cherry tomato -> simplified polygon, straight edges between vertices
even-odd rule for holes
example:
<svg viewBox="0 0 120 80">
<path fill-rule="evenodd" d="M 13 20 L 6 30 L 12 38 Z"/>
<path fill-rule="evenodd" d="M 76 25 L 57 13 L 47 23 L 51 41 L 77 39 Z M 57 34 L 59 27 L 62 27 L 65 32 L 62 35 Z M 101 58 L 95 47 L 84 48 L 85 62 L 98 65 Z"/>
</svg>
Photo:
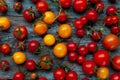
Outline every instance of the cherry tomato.
<svg viewBox="0 0 120 80">
<path fill-rule="evenodd" d="M 112 75 L 111 73 L 110 80 L 120 80 L 120 73 L 113 73 Z"/>
<path fill-rule="evenodd" d="M 112 24 L 114 25 L 118 24 L 119 20 L 119 17 L 117 16 L 112 16 Z"/>
<path fill-rule="evenodd" d="M 94 10 L 89 10 L 88 12 L 87 10 L 86 16 L 89 21 L 94 22 L 96 21 L 98 17 L 98 13 Z"/>
<path fill-rule="evenodd" d="M 25 77 L 23 73 L 21 72 L 16 72 L 13 76 L 13 80 L 24 80 Z"/>
<path fill-rule="evenodd" d="M 85 25 L 88 21 L 88 20 L 86 16 L 81 16 L 80 19 Z"/>
<path fill-rule="evenodd" d="M 112 17 L 111 16 L 107 16 L 104 20 L 106 25 L 109 26 L 113 25 L 112 24 Z"/>
<path fill-rule="evenodd" d="M 78 52 L 79 54 L 84 56 L 88 54 L 88 50 L 86 46 L 85 45 L 81 45 L 78 49 Z"/>
<path fill-rule="evenodd" d="M 80 80 L 90 80 L 87 78 L 83 78 Z"/>
<path fill-rule="evenodd" d="M 0 63 L 0 68 L 3 70 L 8 70 L 9 66 L 9 62 L 6 60 L 1 60 Z"/>
<path fill-rule="evenodd" d="M 100 41 L 102 39 L 102 35 L 101 31 L 97 31 L 96 30 L 92 31 L 92 37 L 91 35 L 92 39 L 92 40 L 96 41 Z"/>
<path fill-rule="evenodd" d="M 109 54 L 108 51 L 104 50 L 98 50 L 94 55 L 94 60 L 97 65 L 103 67 L 108 66 L 110 62 Z"/>
<path fill-rule="evenodd" d="M 77 57 L 77 60 L 78 64 L 83 64 L 85 61 L 85 57 L 80 55 L 80 56 Z"/>
<path fill-rule="evenodd" d="M 73 5 L 74 10 L 78 12 L 84 12 L 86 10 L 87 6 L 87 0 L 74 0 Z"/>
<path fill-rule="evenodd" d="M 8 9 L 8 5 L 5 0 L 0 0 L 0 5 L 1 3 L 0 8 L 0 12 L 5 13 Z"/>
<path fill-rule="evenodd" d="M 26 27 L 24 26 L 18 26 L 14 28 L 13 34 L 16 39 L 20 40 L 24 40 L 27 36 L 28 32 Z"/>
<path fill-rule="evenodd" d="M 17 48 L 20 50 L 25 50 L 26 46 L 26 42 L 24 41 L 18 41 L 17 44 Z"/>
<path fill-rule="evenodd" d="M 36 66 L 36 64 L 34 60 L 27 60 L 25 64 L 26 69 L 30 71 L 31 71 L 35 70 Z"/>
<path fill-rule="evenodd" d="M 16 3 L 15 1 L 13 7 L 16 12 L 20 12 L 21 11 L 23 6 L 22 3 L 17 1 Z"/>
<path fill-rule="evenodd" d="M 95 4 L 101 1 L 102 0 L 88 0 L 92 3 Z"/>
<path fill-rule="evenodd" d="M 85 30 L 83 29 L 80 29 L 76 30 L 76 35 L 81 38 L 82 37 L 85 35 Z"/>
<path fill-rule="evenodd" d="M 94 61 L 90 60 L 86 60 L 82 65 L 82 69 L 85 74 L 90 75 L 94 75 L 95 73 L 95 69 L 96 65 Z"/>
<path fill-rule="evenodd" d="M 104 8 L 104 3 L 102 2 L 100 2 L 96 4 L 95 7 L 96 11 L 100 13 L 101 12 L 103 12 Z"/>
<path fill-rule="evenodd" d="M 120 33 L 120 27 L 116 26 L 112 26 L 110 29 L 112 34 L 115 34 L 116 35 Z"/>
<path fill-rule="evenodd" d="M 1 46 L 1 50 L 0 51 L 5 55 L 7 55 L 11 52 L 11 48 L 9 44 L 2 44 Z"/>
<path fill-rule="evenodd" d="M 103 45 L 106 49 L 111 50 L 115 50 L 119 45 L 120 47 L 120 41 L 118 37 L 116 35 L 112 34 L 109 34 L 105 36 L 103 40 Z"/>
<path fill-rule="evenodd" d="M 37 74 L 36 72 L 32 72 L 30 75 L 30 79 L 32 80 L 36 80 L 38 75 Z"/>
<path fill-rule="evenodd" d="M 42 13 L 48 11 L 49 7 L 48 8 L 48 3 L 45 1 L 42 0 L 38 2 L 37 1 L 36 8 L 39 13 Z"/>
<path fill-rule="evenodd" d="M 59 68 L 58 68 L 54 70 L 53 74 L 55 79 L 58 80 L 64 80 L 66 76 L 65 71 L 63 69 Z"/>
<path fill-rule="evenodd" d="M 78 56 L 76 52 L 69 52 L 68 56 L 68 60 L 72 62 L 75 62 L 76 61 Z"/>
<path fill-rule="evenodd" d="M 47 80 L 47 78 L 45 77 L 42 77 L 38 78 L 38 80 Z"/>
<path fill-rule="evenodd" d="M 118 9 L 114 6 L 108 6 L 106 10 L 106 14 L 108 15 L 112 15 L 116 14 L 117 10 Z"/>
<path fill-rule="evenodd" d="M 97 44 L 94 42 L 89 42 L 87 46 L 89 52 L 95 52 L 97 49 Z"/>
<path fill-rule="evenodd" d="M 74 71 L 69 71 L 66 75 L 66 80 L 78 80 L 78 74 Z"/>
<path fill-rule="evenodd" d="M 35 12 L 31 9 L 33 8 L 28 8 L 24 10 L 23 15 L 24 19 L 29 22 L 30 22 L 34 21 L 36 17 Z"/>
<path fill-rule="evenodd" d="M 67 12 L 63 11 L 62 10 L 59 14 L 59 17 L 57 18 L 58 22 L 65 23 L 67 21 L 68 17 L 67 16 Z"/>
<path fill-rule="evenodd" d="M 78 47 L 76 43 L 74 42 L 68 42 L 66 46 L 67 46 L 67 50 L 70 51 L 76 51 Z"/>
<path fill-rule="evenodd" d="M 72 0 L 59 0 L 60 4 L 62 7 L 63 8 L 69 8 L 72 4 Z"/>
<path fill-rule="evenodd" d="M 74 27 L 77 29 L 83 29 L 84 27 L 84 22 L 80 19 L 76 19 L 74 22 Z"/>
<path fill-rule="evenodd" d="M 112 60 L 112 64 L 114 69 L 120 71 L 120 56 L 114 56 Z"/>
</svg>

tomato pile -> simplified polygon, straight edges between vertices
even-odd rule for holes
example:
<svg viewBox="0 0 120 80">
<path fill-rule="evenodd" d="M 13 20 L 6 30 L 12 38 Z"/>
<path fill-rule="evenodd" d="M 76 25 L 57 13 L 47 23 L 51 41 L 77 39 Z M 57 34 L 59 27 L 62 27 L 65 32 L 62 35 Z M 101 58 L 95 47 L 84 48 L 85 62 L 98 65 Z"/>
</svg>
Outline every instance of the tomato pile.
<svg viewBox="0 0 120 80">
<path fill-rule="evenodd" d="M 118 8 L 114 5 L 110 5 L 105 9 L 106 6 L 102 0 L 52 0 L 50 1 L 54 4 L 53 5 L 49 5 L 49 1 L 47 0 L 30 0 L 32 4 L 34 4 L 36 11 L 31 7 L 30 7 L 23 10 L 23 9 L 24 6 L 22 0 L 15 0 L 13 7 L 14 11 L 22 14 L 23 18 L 26 23 L 31 24 L 31 22 L 33 27 L 26 27 L 25 25 L 21 25 L 19 24 L 13 28 L 12 34 L 14 38 L 16 41 L 14 42 L 14 46 L 6 42 L 7 43 L 1 41 L 0 44 L 0 51 L 1 55 L 4 55 L 12 58 L 11 60 L 1 59 L 0 60 L 0 69 L 6 72 L 7 70 L 8 72 L 11 67 L 11 61 L 15 64 L 19 66 L 24 65 L 24 68 L 20 69 L 13 74 L 13 76 L 11 76 L 13 80 L 25 80 L 29 75 L 29 79 L 34 80 L 49 80 L 46 75 L 44 76 L 39 76 L 37 72 L 37 71 L 42 70 L 46 70 L 47 72 L 51 72 L 52 70 L 52 74 L 51 78 L 57 80 L 112 80 L 120 80 L 120 54 L 114 55 L 114 51 L 116 51 L 120 52 L 118 49 L 119 49 L 120 43 L 120 9 Z M 13 25 L 12 20 L 8 19 L 10 18 L 6 16 L 0 16 L 0 33 L 7 33 Z M 8 3 L 4 0 L 0 0 L 0 14 L 4 14 L 8 12 Z M 67 63 L 76 64 L 79 66 L 82 72 L 76 71 L 71 67 L 73 66 L 69 66 L 65 63 L 62 63 L 67 59 Z M 80 14 L 80 17 L 74 18 L 70 18 L 74 16 L 74 15 L 69 16 L 69 13 L 67 12 L 70 8 L 71 11 L 72 9 L 75 14 Z M 97 21 L 102 14 L 104 14 L 105 12 L 106 16 L 102 18 L 103 25 L 99 24 L 96 25 Z M 26 53 L 27 52 L 33 55 L 38 55 L 35 57 L 39 57 L 39 60 L 33 59 L 31 58 L 29 59 Z M 29 41 L 28 36 L 34 34 L 34 35 L 40 36 L 37 38 L 41 38 L 41 40 L 34 39 L 30 40 Z M 56 23 L 59 24 L 56 30 L 56 34 L 55 32 L 48 32 Z M 89 42 L 82 43 L 81 41 L 84 41 L 84 38 L 90 38 Z M 108 0 L 109 2 L 114 4 L 117 3 L 117 0 Z M 59 10 L 56 9 L 57 13 L 51 10 L 51 6 L 53 6 Z M 46 53 L 41 52 L 46 50 L 46 48 L 51 48 L 49 49 L 51 50 Z M 0 78 L 0 80 L 7 80 L 7 78 Z M 32 34 L 28 31 L 30 30 L 28 29 L 32 29 Z M 73 37 L 73 36 L 78 39 L 76 40 L 72 39 Z M 94 79 L 90 78 L 94 75 Z M 79 76 L 84 74 L 84 77 Z M 77 74 L 79 73 L 84 73 L 82 74 Z M 98 27 L 99 28 L 94 28 L 94 27 Z M 20 12 L 24 10 L 23 11 L 23 13 Z M 91 56 L 91 58 L 87 57 Z M 111 73 L 111 69 L 113 70 Z M 108 31 L 105 30 L 110 30 Z"/>
</svg>

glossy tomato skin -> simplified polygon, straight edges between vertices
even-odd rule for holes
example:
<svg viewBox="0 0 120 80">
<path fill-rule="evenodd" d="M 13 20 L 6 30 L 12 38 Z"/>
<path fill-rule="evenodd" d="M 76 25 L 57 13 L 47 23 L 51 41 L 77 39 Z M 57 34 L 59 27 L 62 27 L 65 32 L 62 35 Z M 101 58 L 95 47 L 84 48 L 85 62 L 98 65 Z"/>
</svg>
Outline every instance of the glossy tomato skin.
<svg viewBox="0 0 120 80">
<path fill-rule="evenodd" d="M 13 76 L 13 80 L 24 80 L 25 77 L 23 73 L 21 72 L 16 72 Z"/>
<path fill-rule="evenodd" d="M 120 71 L 120 56 L 114 56 L 112 60 L 112 64 L 114 69 Z"/>
<path fill-rule="evenodd" d="M 20 50 L 24 51 L 26 47 L 26 42 L 24 41 L 18 41 L 17 44 L 17 48 Z"/>
<path fill-rule="evenodd" d="M 73 5 L 74 10 L 77 12 L 84 12 L 86 10 L 87 6 L 87 1 L 85 0 L 74 0 Z"/>
<path fill-rule="evenodd" d="M 99 12 L 103 12 L 104 8 L 104 3 L 102 2 L 100 2 L 96 4 L 95 7 L 95 8 L 97 11 L 97 12 L 101 13 Z"/>
<path fill-rule="evenodd" d="M 31 71 L 35 70 L 36 66 L 36 64 L 34 60 L 27 60 L 25 64 L 26 69 L 30 71 Z"/>
<path fill-rule="evenodd" d="M 88 54 L 88 50 L 86 46 L 85 45 L 81 45 L 78 49 L 78 52 L 79 54 L 84 56 Z"/>
<path fill-rule="evenodd" d="M 76 52 L 69 52 L 68 56 L 68 60 L 72 62 L 75 62 L 76 61 L 78 56 Z"/>
<path fill-rule="evenodd" d="M 20 40 L 24 40 L 27 36 L 28 32 L 26 27 L 24 26 L 18 26 L 14 28 L 13 34 L 16 39 Z"/>
<path fill-rule="evenodd" d="M 88 0 L 92 3 L 95 4 L 101 1 L 102 0 Z"/>
<path fill-rule="evenodd" d="M 7 11 L 8 7 L 8 6 L 5 0 L 0 0 L 0 5 L 1 3 L 0 8 L 0 12 L 5 13 Z"/>
<path fill-rule="evenodd" d="M 108 6 L 106 10 L 106 14 L 109 15 L 113 15 L 117 12 L 117 8 L 114 6 Z"/>
<path fill-rule="evenodd" d="M 80 29 L 76 30 L 76 35 L 81 38 L 82 37 L 85 35 L 85 30 L 83 29 Z"/>
<path fill-rule="evenodd" d="M 60 68 L 56 68 L 58 69 L 55 69 L 53 73 L 54 77 L 54 79 L 59 80 L 64 80 L 66 76 L 66 74 L 64 70 Z"/>
<path fill-rule="evenodd" d="M 74 71 L 69 71 L 66 75 L 66 80 L 78 80 L 78 74 Z"/>
<path fill-rule="evenodd" d="M 79 64 L 83 64 L 85 61 L 85 57 L 80 55 L 80 56 L 77 57 L 77 63 Z"/>
<path fill-rule="evenodd" d="M 82 65 L 82 69 L 85 74 L 88 75 L 94 75 L 95 73 L 95 69 L 96 65 L 94 61 L 90 60 L 86 60 Z"/>
<path fill-rule="evenodd" d="M 110 29 L 112 34 L 115 34 L 116 35 L 120 33 L 120 27 L 116 26 L 112 26 Z"/>
<path fill-rule="evenodd" d="M 110 80 L 120 80 L 120 73 L 113 73 L 112 75 L 111 73 Z"/>
<path fill-rule="evenodd" d="M 13 7 L 16 12 L 20 12 L 21 11 L 23 6 L 22 3 L 17 1 L 16 3 L 15 1 Z"/>
<path fill-rule="evenodd" d="M 94 42 L 89 42 L 87 46 L 89 52 L 95 52 L 97 49 L 97 44 Z"/>
<path fill-rule="evenodd" d="M 63 23 L 65 23 L 67 21 L 68 17 L 67 16 L 67 12 L 63 11 L 62 10 L 59 14 L 61 15 L 57 18 L 58 22 Z"/>
<path fill-rule="evenodd" d="M 66 46 L 67 46 L 67 50 L 70 51 L 76 51 L 78 47 L 76 43 L 74 42 L 68 42 Z"/>
<path fill-rule="evenodd" d="M 4 55 L 8 55 L 11 51 L 11 48 L 9 44 L 5 43 L 6 44 L 2 44 L 0 50 Z"/>
<path fill-rule="evenodd" d="M 104 21 L 107 26 L 111 26 L 112 24 L 112 17 L 111 16 L 107 16 L 104 20 Z"/>
<path fill-rule="evenodd" d="M 60 4 L 62 7 L 63 8 L 69 8 L 72 4 L 72 0 L 59 0 Z"/>
<path fill-rule="evenodd" d="M 74 22 L 74 27 L 77 29 L 83 29 L 84 27 L 84 22 L 80 19 L 76 19 Z"/>
<path fill-rule="evenodd" d="M 119 17 L 117 16 L 112 16 L 112 25 L 117 25 L 119 21 Z"/>
<path fill-rule="evenodd" d="M 109 65 L 110 61 L 109 55 L 108 51 L 104 50 L 98 50 L 94 55 L 94 62 L 99 66 L 104 67 Z"/>
<path fill-rule="evenodd" d="M 9 62 L 6 60 L 1 60 L 0 63 L 0 68 L 3 70 L 8 70 L 9 66 Z"/>
<path fill-rule="evenodd" d="M 102 43 L 105 48 L 109 50 L 115 50 L 119 45 L 120 47 L 120 41 L 118 37 L 116 35 L 112 34 L 109 34 L 105 36 Z"/>
<path fill-rule="evenodd" d="M 38 2 L 37 1 L 36 8 L 39 13 L 42 13 L 48 11 L 49 7 L 48 8 L 48 3 L 45 1 L 42 0 Z"/>
<path fill-rule="evenodd" d="M 37 79 L 39 80 L 49 80 L 45 77 L 41 77 L 39 78 Z"/>
<path fill-rule="evenodd" d="M 86 16 L 81 16 L 79 19 L 85 24 L 89 21 L 88 20 Z"/>
<path fill-rule="evenodd" d="M 91 35 L 92 39 L 92 40 L 96 41 L 100 41 L 102 39 L 102 35 L 101 31 L 92 31 L 92 37 Z"/>
</svg>

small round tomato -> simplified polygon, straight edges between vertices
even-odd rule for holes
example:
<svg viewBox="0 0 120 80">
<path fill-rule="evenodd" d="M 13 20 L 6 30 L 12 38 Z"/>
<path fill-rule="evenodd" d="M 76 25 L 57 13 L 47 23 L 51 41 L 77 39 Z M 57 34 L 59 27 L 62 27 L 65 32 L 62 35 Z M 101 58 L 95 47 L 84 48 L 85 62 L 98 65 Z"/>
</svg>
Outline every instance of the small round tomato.
<svg viewBox="0 0 120 80">
<path fill-rule="evenodd" d="M 78 52 L 79 54 L 84 56 L 88 54 L 88 50 L 86 46 L 85 45 L 81 45 L 78 49 Z"/>
<path fill-rule="evenodd" d="M 9 67 L 9 62 L 6 60 L 1 60 L 0 63 L 0 68 L 3 70 L 7 70 Z"/>
<path fill-rule="evenodd" d="M 0 50 L 4 55 L 8 55 L 11 51 L 11 48 L 9 44 L 2 44 L 0 49 L 2 50 Z"/>
<path fill-rule="evenodd" d="M 8 9 L 8 5 L 5 0 L 0 0 L 0 5 L 1 3 L 0 8 L 0 12 L 5 13 Z"/>
<path fill-rule="evenodd" d="M 26 69 L 30 71 L 31 71 L 35 70 L 36 66 L 36 64 L 34 60 L 27 60 L 25 64 Z"/>
<path fill-rule="evenodd" d="M 117 16 L 113 16 L 111 17 L 112 19 L 112 25 L 117 25 L 119 21 L 119 17 Z"/>
<path fill-rule="evenodd" d="M 109 69 L 106 67 L 101 67 L 99 68 L 98 68 L 97 72 L 97 76 L 99 79 L 103 79 L 104 80 L 108 78 L 109 76 Z"/>
<path fill-rule="evenodd" d="M 65 57 L 67 54 L 67 48 L 65 44 L 63 43 L 58 43 L 58 44 L 54 46 L 53 53 L 56 57 L 61 58 Z"/>
<path fill-rule="evenodd" d="M 6 17 L 0 17 L 0 30 L 5 30 L 9 29 L 11 24 L 9 19 Z"/>
<path fill-rule="evenodd" d="M 118 37 L 116 35 L 112 34 L 109 34 L 105 36 L 103 40 L 103 45 L 106 49 L 111 50 L 115 50 L 119 45 L 120 47 L 120 41 Z"/>
<path fill-rule="evenodd" d="M 68 24 L 63 24 L 59 26 L 58 31 L 58 35 L 62 38 L 69 38 L 71 36 L 72 32 L 72 27 Z"/>
<path fill-rule="evenodd" d="M 112 26 L 110 29 L 112 34 L 115 34 L 116 35 L 120 33 L 120 27 L 116 26 Z"/>
<path fill-rule="evenodd" d="M 113 73 L 112 75 L 111 73 L 110 80 L 120 80 L 120 73 Z"/>
<path fill-rule="evenodd" d="M 85 60 L 85 57 L 80 55 L 80 56 L 77 57 L 77 60 L 78 64 L 83 64 Z"/>
<path fill-rule="evenodd" d="M 108 15 L 112 15 L 116 14 L 117 10 L 118 9 L 114 6 L 108 6 L 106 10 L 106 14 Z"/>
<path fill-rule="evenodd" d="M 55 40 L 56 40 L 54 35 L 50 34 L 49 34 L 45 35 L 45 37 L 43 39 L 45 45 L 50 46 L 54 45 L 55 44 Z"/>
<path fill-rule="evenodd" d="M 54 12 L 50 11 L 46 11 L 44 14 L 43 21 L 47 24 L 53 24 L 55 20 L 56 16 L 55 16 Z"/>
<path fill-rule="evenodd" d="M 39 49 L 40 44 L 37 40 L 33 40 L 29 42 L 28 46 L 28 50 L 33 53 L 38 52 L 39 52 L 38 47 Z"/>
<path fill-rule="evenodd" d="M 78 80 L 78 74 L 74 71 L 69 71 L 66 75 L 66 80 Z"/>
<path fill-rule="evenodd" d="M 78 47 L 76 43 L 74 42 L 68 42 L 66 46 L 67 46 L 67 50 L 70 51 L 76 51 Z"/>
<path fill-rule="evenodd" d="M 89 21 L 88 20 L 86 16 L 81 16 L 79 19 L 85 24 Z"/>
<path fill-rule="evenodd" d="M 110 62 L 109 54 L 108 51 L 104 50 L 98 50 L 94 55 L 94 60 L 97 65 L 103 67 L 108 66 Z"/>
<path fill-rule="evenodd" d="M 29 22 L 30 22 L 34 21 L 36 17 L 35 12 L 31 9 L 33 8 L 28 8 L 24 10 L 23 15 L 24 19 Z"/>
<path fill-rule="evenodd" d="M 13 55 L 13 61 L 17 64 L 23 64 L 26 60 L 26 55 L 22 52 L 15 52 Z"/>
<path fill-rule="evenodd" d="M 36 34 L 41 35 L 45 34 L 47 32 L 48 28 L 46 24 L 42 22 L 36 22 L 33 29 Z"/>
<path fill-rule="evenodd" d="M 23 6 L 22 3 L 17 1 L 16 3 L 15 1 L 13 7 L 16 12 L 20 12 L 21 11 Z"/>
<path fill-rule="evenodd" d="M 112 24 L 112 16 L 107 16 L 104 20 L 104 21 L 107 26 L 111 26 Z"/>
<path fill-rule="evenodd" d="M 45 77 L 39 77 L 38 80 L 47 80 L 47 78 Z"/>
<path fill-rule="evenodd" d="M 102 2 L 100 2 L 96 4 L 95 7 L 96 11 L 100 13 L 101 12 L 103 12 L 104 8 L 104 3 Z"/>
<path fill-rule="evenodd" d="M 95 52 L 97 49 L 97 44 L 94 42 L 89 42 L 87 46 L 89 52 Z"/>
<path fill-rule="evenodd" d="M 86 10 L 87 6 L 87 0 L 74 0 L 73 5 L 74 10 L 78 12 L 84 12 Z"/>
<path fill-rule="evenodd" d="M 94 61 L 90 60 L 86 60 L 82 65 L 82 69 L 85 74 L 90 75 L 94 75 L 95 73 L 95 69 L 96 65 Z"/>
<path fill-rule="evenodd" d="M 36 8 L 39 13 L 42 13 L 48 11 L 49 7 L 48 8 L 48 3 L 46 1 L 42 0 L 38 2 L 37 1 Z"/>
<path fill-rule="evenodd" d="M 101 31 L 97 31 L 96 30 L 92 31 L 92 36 L 91 36 L 94 41 L 100 41 L 102 39 L 102 35 Z"/>
<path fill-rule="evenodd" d="M 85 35 L 85 30 L 83 29 L 80 29 L 76 30 L 76 35 L 81 38 L 82 37 Z"/>
<path fill-rule="evenodd" d="M 48 70 L 50 70 L 52 68 L 53 64 L 53 59 L 48 55 L 43 55 L 40 59 L 39 66 L 40 64 L 41 69 Z"/>
<path fill-rule="evenodd" d="M 80 19 L 76 19 L 74 22 L 74 27 L 77 29 L 83 29 L 84 27 L 84 22 Z"/>
<path fill-rule="evenodd" d="M 38 76 L 36 72 L 34 72 L 30 74 L 30 79 L 32 80 L 36 80 Z"/>
<path fill-rule="evenodd" d="M 112 64 L 114 69 L 120 71 L 120 56 L 114 56 L 112 60 Z"/>
<path fill-rule="evenodd" d="M 94 22 L 96 21 L 98 17 L 98 13 L 94 10 L 89 10 L 88 12 L 87 10 L 86 16 L 89 21 Z"/>
<path fill-rule="evenodd" d="M 25 51 L 26 46 L 26 42 L 24 41 L 18 41 L 17 43 L 17 47 L 18 49 L 23 51 L 24 49 Z"/>
<path fill-rule="evenodd" d="M 16 72 L 13 76 L 13 80 L 24 80 L 25 77 L 23 73 L 21 72 Z"/>
<path fill-rule="evenodd" d="M 63 11 L 62 10 L 59 14 L 58 19 L 57 17 L 58 22 L 59 22 L 63 23 L 67 21 L 68 17 L 67 16 L 67 12 Z"/>
<path fill-rule="evenodd" d="M 59 2 L 63 9 L 64 8 L 69 8 L 72 4 L 72 0 L 59 0 Z"/>
<path fill-rule="evenodd" d="M 75 62 L 76 61 L 78 56 L 76 52 L 69 52 L 68 56 L 68 60 L 72 62 Z"/>
<path fill-rule="evenodd" d="M 83 78 L 80 80 L 90 80 L 87 78 Z"/>
<path fill-rule="evenodd" d="M 101 1 L 102 0 L 88 0 L 92 3 L 95 4 Z"/>
<path fill-rule="evenodd" d="M 64 80 L 66 76 L 65 71 L 63 69 L 59 68 L 58 68 L 54 70 L 53 74 L 55 79 L 58 80 Z"/>
</svg>

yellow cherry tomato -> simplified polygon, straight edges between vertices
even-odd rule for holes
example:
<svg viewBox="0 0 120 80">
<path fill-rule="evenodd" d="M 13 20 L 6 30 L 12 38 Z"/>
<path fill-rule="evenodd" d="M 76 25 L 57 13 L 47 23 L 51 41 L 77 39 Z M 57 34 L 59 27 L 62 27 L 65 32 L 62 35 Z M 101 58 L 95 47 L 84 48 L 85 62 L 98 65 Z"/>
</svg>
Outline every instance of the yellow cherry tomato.
<svg viewBox="0 0 120 80">
<path fill-rule="evenodd" d="M 59 26 L 58 31 L 58 35 L 62 38 L 69 38 L 71 36 L 72 32 L 72 27 L 68 24 L 63 24 Z"/>
<path fill-rule="evenodd" d="M 46 11 L 44 14 L 43 21 L 47 24 L 52 24 L 54 21 L 56 17 L 54 13 L 55 12 L 50 11 Z"/>
<path fill-rule="evenodd" d="M 67 54 L 67 48 L 65 44 L 63 43 L 59 43 L 56 45 L 55 46 L 53 50 L 54 55 L 59 58 L 62 58 L 66 56 Z"/>
<path fill-rule="evenodd" d="M 50 34 L 47 34 L 43 39 L 45 45 L 50 46 L 54 45 L 55 41 L 55 39 L 54 35 Z"/>
<path fill-rule="evenodd" d="M 16 64 L 23 64 L 26 60 L 26 55 L 22 52 L 15 52 L 13 55 L 13 59 Z"/>
<path fill-rule="evenodd" d="M 0 29 L 2 30 L 6 30 L 10 28 L 10 20 L 6 17 L 0 17 Z"/>
<path fill-rule="evenodd" d="M 109 69 L 106 67 L 100 67 L 99 69 L 98 67 L 97 73 L 97 77 L 101 79 L 107 79 L 109 75 Z"/>
</svg>

